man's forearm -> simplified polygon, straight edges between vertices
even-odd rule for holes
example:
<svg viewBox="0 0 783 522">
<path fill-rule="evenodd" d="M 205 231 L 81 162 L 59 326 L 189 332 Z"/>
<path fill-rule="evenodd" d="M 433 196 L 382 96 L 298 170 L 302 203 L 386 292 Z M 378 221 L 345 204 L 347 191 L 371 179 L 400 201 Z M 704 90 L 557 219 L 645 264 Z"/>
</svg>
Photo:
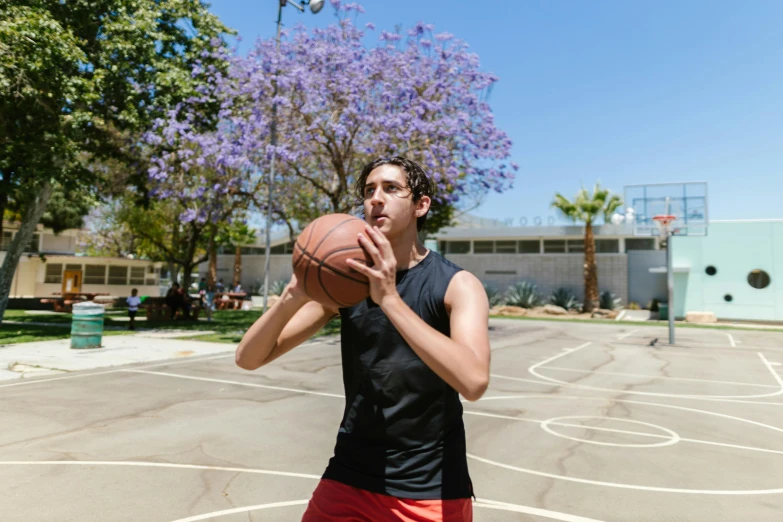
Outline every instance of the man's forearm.
<svg viewBox="0 0 783 522">
<path fill-rule="evenodd" d="M 488 378 L 486 369 L 481 368 L 480 361 L 470 347 L 461 345 L 432 327 L 419 317 L 402 299 L 398 294 L 381 303 L 381 308 L 404 339 L 425 364 L 448 384 L 468 400 L 477 400 L 483 393 L 486 388 Z"/>
<path fill-rule="evenodd" d="M 262 366 L 275 347 L 279 337 L 286 325 L 297 312 L 306 302 L 292 297 L 290 294 L 284 293 L 280 300 L 256 321 L 246 332 L 237 348 L 235 360 L 237 365 L 245 369 L 252 370 Z"/>
</svg>

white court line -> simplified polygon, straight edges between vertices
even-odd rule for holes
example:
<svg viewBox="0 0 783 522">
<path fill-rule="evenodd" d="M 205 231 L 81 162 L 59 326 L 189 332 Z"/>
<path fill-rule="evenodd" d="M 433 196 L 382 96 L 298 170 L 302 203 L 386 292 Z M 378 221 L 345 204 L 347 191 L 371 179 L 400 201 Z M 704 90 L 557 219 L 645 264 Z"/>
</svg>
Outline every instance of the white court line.
<svg viewBox="0 0 783 522">
<path fill-rule="evenodd" d="M 635 329 L 632 329 L 625 333 L 618 336 L 617 337 L 618 340 L 621 340 L 626 338 L 632 335 L 636 332 L 640 330 L 639 328 Z"/>
<path fill-rule="evenodd" d="M 320 475 L 307 474 L 250 468 L 215 466 L 182 464 L 158 462 L 136 461 L 65 461 L 56 460 L 54 461 L 0 461 L 0 465 L 11 465 L 46 466 L 50 465 L 75 466 L 116 466 L 139 467 L 150 467 L 184 469 L 216 471 L 237 472 L 311 479 L 321 479 Z"/>
<path fill-rule="evenodd" d="M 647 486 L 592 480 L 553 474 L 514 466 L 469 454 L 466 454 L 468 458 L 491 465 L 523 473 L 549 478 L 558 479 L 570 482 L 635 490 L 659 492 L 691 494 L 714 495 L 754 495 L 777 494 L 783 493 L 783 488 L 777 488 L 761 490 L 704 490 Z"/>
<path fill-rule="evenodd" d="M 242 513 L 259 510 L 300 505 L 305 505 L 309 503 L 309 499 L 307 500 L 302 500 L 278 502 L 273 503 L 242 507 L 212 512 L 186 518 L 178 519 L 171 522 L 193 522 L 210 519 L 231 514 Z"/>
<path fill-rule="evenodd" d="M 620 433 L 652 438 L 669 439 L 672 437 L 666 435 L 662 435 L 645 432 L 639 432 L 627 430 L 612 429 L 594 426 L 556 422 L 550 422 L 549 426 L 557 426 L 579 428 L 590 430 L 614 433 Z M 697 439 L 683 438 L 678 438 L 681 441 L 723 447 L 783 455 L 783 451 L 770 449 L 716 442 Z M 504 415 L 464 410 L 463 413 L 471 415 L 511 420 L 537 424 L 541 424 L 546 421 L 535 419 L 528 419 Z"/>
<path fill-rule="evenodd" d="M 53 378 L 38 378 L 34 380 L 26 380 L 22 377 L 19 378 L 24 382 L 17 382 L 0 385 L 0 388 L 36 384 L 61 380 L 66 379 L 71 379 L 102 375 L 125 371 L 121 369 L 108 370 L 88 373 L 82 373 Z M 193 356 L 183 359 L 173 359 L 162 362 L 136 367 L 133 369 L 138 369 L 151 368 L 161 366 L 174 365 L 186 363 L 205 361 L 233 356 L 233 352 L 230 354 L 223 354 L 206 357 Z"/>
<path fill-rule="evenodd" d="M 597 481 L 542 472 L 530 469 L 513 466 L 469 454 L 469 458 L 495 466 L 533 475 L 579 483 L 645 491 L 714 495 L 747 495 L 778 494 L 783 493 L 783 488 L 750 490 L 709 490 L 659 487 Z M 710 411 L 667 404 L 631 400 L 573 396 L 549 395 L 517 395 L 519 396 L 497 397 L 490 398 L 495 400 L 508 399 L 521 399 L 525 400 L 533 398 L 548 400 L 556 399 L 560 400 L 595 401 L 653 406 L 683 411 L 699 413 L 710 416 L 734 420 L 743 423 L 762 427 L 776 432 L 783 433 L 783 429 L 770 425 L 742 418 Z"/>
<path fill-rule="evenodd" d="M 569 387 L 597 391 L 603 391 L 616 393 L 685 399 L 715 400 L 718 399 L 745 399 L 771 397 L 776 396 L 783 395 L 783 381 L 760 352 L 758 354 L 767 368 L 773 375 L 778 382 L 779 388 L 777 391 L 764 394 L 744 395 L 701 395 L 675 394 L 629 390 L 624 390 L 600 387 L 575 384 L 545 376 L 537 372 L 537 368 L 557 359 L 575 352 L 591 344 L 589 342 L 579 346 L 568 352 L 563 352 L 533 365 L 528 368 L 529 373 L 541 379 Z"/>
<path fill-rule="evenodd" d="M 557 512 L 545 509 L 502 502 L 492 501 L 484 499 L 477 499 L 473 505 L 474 507 L 498 510 L 527 514 L 558 521 L 567 522 L 601 522 L 600 520 L 573 515 L 567 513 Z"/>
<path fill-rule="evenodd" d="M 125 370 L 118 370 L 123 372 L 147 374 L 152 375 L 164 376 L 201 381 L 236 385 L 292 392 L 338 398 L 344 398 L 344 395 L 307 390 L 250 383 L 229 380 L 190 376 L 165 372 L 155 372 L 131 369 Z"/>
<path fill-rule="evenodd" d="M 587 373 L 638 377 L 643 378 L 667 380 L 672 380 L 698 382 L 722 384 L 757 387 L 774 388 L 778 390 L 779 386 L 773 385 L 735 382 L 731 381 L 709 380 L 705 379 L 687 378 L 671 377 L 648 375 L 617 372 L 583 370 L 570 368 L 547 366 L 546 369 L 578 373 Z M 503 378 L 508 378 L 503 376 L 493 374 L 494 377 Z"/>
<path fill-rule="evenodd" d="M 729 333 L 725 334 L 728 336 L 729 341 L 732 348 L 736 348 L 736 344 L 734 339 L 732 335 Z"/>
<path fill-rule="evenodd" d="M 600 520 L 582 517 L 544 509 L 483 499 L 478 500 L 472 504 L 474 507 L 529 514 L 564 522 L 601 522 Z M 308 504 L 310 500 L 297 500 L 242 507 L 213 512 L 186 518 L 176 520 L 171 522 L 197 522 L 202 520 L 211 519 L 227 515 L 280 507 L 285 507 Z"/>
</svg>

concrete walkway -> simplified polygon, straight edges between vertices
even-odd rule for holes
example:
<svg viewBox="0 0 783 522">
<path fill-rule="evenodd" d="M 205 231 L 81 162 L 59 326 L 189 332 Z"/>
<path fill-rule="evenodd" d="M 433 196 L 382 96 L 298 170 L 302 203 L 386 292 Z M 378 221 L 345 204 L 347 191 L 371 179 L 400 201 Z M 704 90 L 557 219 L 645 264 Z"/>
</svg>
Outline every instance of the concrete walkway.
<svg viewBox="0 0 783 522">
<path fill-rule="evenodd" d="M 23 343 L 0 347 L 0 382 L 47 375 L 64 374 L 69 372 L 180 358 L 233 352 L 236 348 L 233 344 L 195 341 L 182 337 L 214 333 L 205 331 L 190 332 L 158 330 L 146 331 L 133 335 L 113 336 L 103 337 L 102 347 L 93 349 L 70 349 L 70 339 Z"/>
</svg>

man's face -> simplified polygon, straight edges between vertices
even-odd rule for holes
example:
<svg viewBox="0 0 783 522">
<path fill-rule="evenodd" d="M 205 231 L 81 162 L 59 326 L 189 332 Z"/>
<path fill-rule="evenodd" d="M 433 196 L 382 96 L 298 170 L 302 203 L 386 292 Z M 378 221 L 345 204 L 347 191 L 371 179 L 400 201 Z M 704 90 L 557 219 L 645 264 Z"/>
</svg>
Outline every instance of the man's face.
<svg viewBox="0 0 783 522">
<path fill-rule="evenodd" d="M 376 226 L 388 237 L 393 237 L 415 225 L 417 218 L 423 215 L 429 209 L 430 198 L 424 196 L 417 202 L 413 201 L 405 172 L 399 167 L 387 164 L 375 168 L 366 179 L 364 189 L 364 203 L 365 219 L 370 226 Z"/>
</svg>

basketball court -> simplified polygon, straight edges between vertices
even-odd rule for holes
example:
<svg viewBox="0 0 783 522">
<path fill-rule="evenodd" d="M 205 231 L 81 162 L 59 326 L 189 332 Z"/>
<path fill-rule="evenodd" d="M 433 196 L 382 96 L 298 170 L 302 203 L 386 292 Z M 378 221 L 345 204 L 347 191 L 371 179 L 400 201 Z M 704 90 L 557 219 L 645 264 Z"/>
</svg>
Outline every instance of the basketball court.
<svg viewBox="0 0 783 522">
<path fill-rule="evenodd" d="M 491 320 L 492 378 L 483 400 L 464 404 L 470 469 L 477 495 L 475 521 L 542 521 L 779 520 L 783 502 L 783 334 L 775 332 L 679 328 L 676 347 L 668 345 L 666 328 L 505 320 Z M 240 520 L 298 521 L 332 451 L 343 407 L 339 338 L 328 338 L 306 343 L 270 366 L 249 373 L 234 366 L 233 352 L 147 365 L 136 365 L 0 385 L 3 428 L 0 432 L 0 482 L 3 520 L 153 521 Z"/>
</svg>

